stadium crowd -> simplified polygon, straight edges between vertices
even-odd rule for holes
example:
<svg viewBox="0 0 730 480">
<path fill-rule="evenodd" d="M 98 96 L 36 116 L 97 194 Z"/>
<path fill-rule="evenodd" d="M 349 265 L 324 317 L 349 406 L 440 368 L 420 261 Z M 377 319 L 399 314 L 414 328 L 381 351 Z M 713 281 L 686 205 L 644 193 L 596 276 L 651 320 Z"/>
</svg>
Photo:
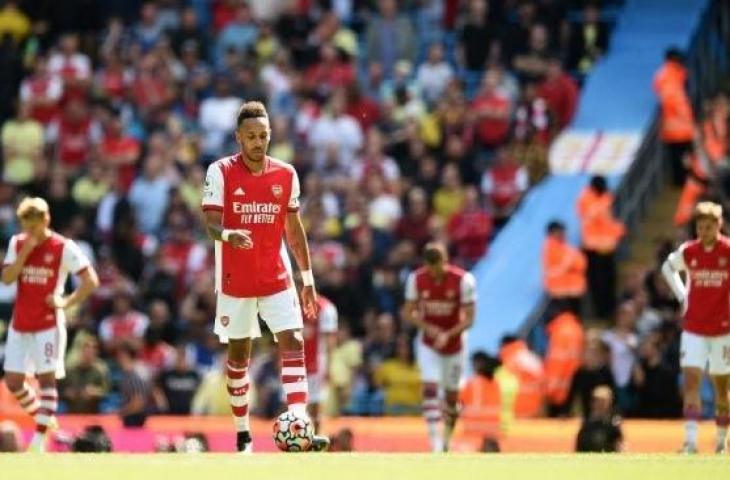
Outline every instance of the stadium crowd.
<svg viewBox="0 0 730 480">
<path fill-rule="evenodd" d="M 303 182 L 303 217 L 309 235 L 318 290 L 332 300 L 340 312 L 340 327 L 329 370 L 330 414 L 417 413 L 420 409 L 420 386 L 407 327 L 400 320 L 404 277 L 419 261 L 419 250 L 430 237 L 446 241 L 456 263 L 469 268 L 482 256 L 527 189 L 547 174 L 547 146 L 575 114 L 580 80 L 608 47 L 609 25 L 602 20 L 601 4 L 614 2 L 539 0 L 400 1 L 230 0 L 94 1 L 4 0 L 0 9 L 0 116 L 3 166 L 0 187 L 0 245 L 16 232 L 15 205 L 24 195 L 43 195 L 50 204 L 54 230 L 77 240 L 95 264 L 102 284 L 89 303 L 69 316 L 68 376 L 59 391 L 65 412 L 120 412 L 129 425 L 140 424 L 148 413 L 229 414 L 220 344 L 210 329 L 215 309 L 212 248 L 202 229 L 200 206 L 205 167 L 210 161 L 238 150 L 234 140 L 235 114 L 244 99 L 265 101 L 272 118 L 271 155 L 295 165 Z M 275 415 L 280 399 L 275 356 L 270 344 L 260 343 L 252 366 L 258 415 Z M 646 305 L 657 306 L 638 286 L 621 323 L 609 333 L 620 356 L 636 338 L 626 324 L 653 322 Z M 589 334 L 586 361 L 579 372 L 588 384 L 607 371 L 610 352 Z M 0 287 L 0 327 L 7 327 L 14 296 L 13 287 Z M 652 366 L 660 339 L 647 328 L 641 353 Z M 624 386 L 628 361 L 613 360 L 615 384 Z"/>
</svg>

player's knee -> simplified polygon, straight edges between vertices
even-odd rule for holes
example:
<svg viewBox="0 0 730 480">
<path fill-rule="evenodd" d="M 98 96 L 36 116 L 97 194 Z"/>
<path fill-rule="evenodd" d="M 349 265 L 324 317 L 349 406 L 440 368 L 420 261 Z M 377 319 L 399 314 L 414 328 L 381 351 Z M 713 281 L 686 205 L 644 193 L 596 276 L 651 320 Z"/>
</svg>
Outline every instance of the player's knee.
<svg viewBox="0 0 730 480">
<path fill-rule="evenodd" d="M 22 390 L 24 384 L 24 380 L 23 376 L 11 374 L 6 374 L 5 378 L 4 380 L 8 389 L 12 392 L 17 392 Z"/>
<path fill-rule="evenodd" d="M 422 392 L 424 399 L 430 399 L 438 397 L 438 385 L 434 383 L 424 383 L 422 387 Z"/>
<path fill-rule="evenodd" d="M 304 349 L 303 339 L 303 335 L 301 330 L 286 330 L 276 334 L 279 343 L 282 350 L 287 351 L 296 351 Z"/>
</svg>

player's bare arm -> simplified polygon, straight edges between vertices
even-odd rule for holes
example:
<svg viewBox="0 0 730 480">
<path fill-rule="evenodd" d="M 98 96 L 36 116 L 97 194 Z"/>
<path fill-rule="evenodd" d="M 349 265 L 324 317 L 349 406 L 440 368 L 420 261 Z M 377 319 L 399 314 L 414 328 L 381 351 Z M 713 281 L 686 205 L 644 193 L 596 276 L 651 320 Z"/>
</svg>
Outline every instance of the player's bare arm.
<svg viewBox="0 0 730 480">
<path fill-rule="evenodd" d="M 461 335 L 464 331 L 468 330 L 473 325 L 475 317 L 475 305 L 472 303 L 462 305 L 460 314 L 461 318 L 460 322 L 452 328 L 442 332 L 436 337 L 435 344 L 436 348 L 441 348 L 448 343 L 451 338 Z"/>
<path fill-rule="evenodd" d="M 302 273 L 303 287 L 301 291 L 301 299 L 302 305 L 305 315 L 315 315 L 317 311 L 317 296 L 313 281 L 311 277 L 311 260 L 305 231 L 298 211 L 291 211 L 287 213 L 285 229 L 287 242 L 292 252 L 298 267 Z"/>
<path fill-rule="evenodd" d="M 430 336 L 436 337 L 438 335 L 443 331 L 436 326 L 429 324 L 423 321 L 418 301 L 406 300 L 403 309 L 403 317 L 418 329 L 422 330 Z"/>
<path fill-rule="evenodd" d="M 230 242 L 234 247 L 241 248 L 252 248 L 253 242 L 250 236 L 251 231 L 243 229 L 228 230 L 223 228 L 222 223 L 222 212 L 214 210 L 205 210 L 206 227 L 209 237 L 214 240 Z"/>
<path fill-rule="evenodd" d="M 69 308 L 80 303 L 84 302 L 99 285 L 99 280 L 96 271 L 91 267 L 87 267 L 78 275 L 81 282 L 77 289 L 67 296 L 55 295 L 49 295 L 46 299 L 46 303 L 50 306 L 56 308 Z"/>
<path fill-rule="evenodd" d="M 2 269 L 2 282 L 7 285 L 15 282 L 20 274 L 29 256 L 33 250 L 38 244 L 38 240 L 34 237 L 29 235 L 23 243 L 23 245 L 18 253 L 16 260 Z"/>
</svg>

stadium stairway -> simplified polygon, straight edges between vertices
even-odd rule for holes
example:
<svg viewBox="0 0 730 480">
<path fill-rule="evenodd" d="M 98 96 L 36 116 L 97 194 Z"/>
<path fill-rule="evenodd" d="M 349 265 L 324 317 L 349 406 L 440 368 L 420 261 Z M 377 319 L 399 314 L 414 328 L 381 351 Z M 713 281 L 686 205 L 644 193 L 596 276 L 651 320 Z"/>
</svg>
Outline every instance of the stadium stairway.
<svg viewBox="0 0 730 480">
<path fill-rule="evenodd" d="M 551 176 L 529 192 L 512 218 L 490 248 L 489 253 L 473 268 L 478 284 L 477 318 L 468 340 L 469 352 L 481 349 L 496 353 L 502 335 L 518 332 L 540 305 L 543 298 L 540 259 L 545 227 L 550 220 L 559 219 L 567 224 L 570 242 L 578 243 L 578 226 L 575 210 L 576 198 L 592 173 L 607 174 L 612 188 L 618 186 L 650 125 L 657 105 L 651 87 L 652 76 L 662 61 L 665 49 L 672 45 L 688 47 L 708 2 L 704 0 L 628 0 L 618 16 L 609 51 L 587 79 L 581 95 L 581 103 L 573 124 L 555 140 L 550 151 Z"/>
</svg>

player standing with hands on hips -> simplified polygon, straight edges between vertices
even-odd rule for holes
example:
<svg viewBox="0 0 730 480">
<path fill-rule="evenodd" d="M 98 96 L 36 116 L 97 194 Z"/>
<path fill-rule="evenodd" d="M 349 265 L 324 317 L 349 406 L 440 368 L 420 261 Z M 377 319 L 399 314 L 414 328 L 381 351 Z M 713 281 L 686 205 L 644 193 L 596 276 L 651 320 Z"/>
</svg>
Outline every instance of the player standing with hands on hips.
<svg viewBox="0 0 730 480">
<path fill-rule="evenodd" d="M 7 339 L 4 365 L 6 385 L 26 412 L 35 418 L 36 430 L 28 450 L 40 453 L 45 452 L 47 431 L 50 424 L 54 423 L 58 400 L 56 380 L 65 377 L 64 360 L 66 345 L 66 329 L 63 309 L 82 303 L 99 285 L 98 277 L 88 259 L 74 242 L 50 230 L 50 214 L 47 202 L 39 197 L 29 197 L 20 202 L 16 212 L 23 232 L 11 237 L 2 269 L 2 283 L 7 284 L 17 282 L 17 295 Z M 81 280 L 78 288 L 68 296 L 63 296 L 65 283 L 69 273 L 76 275 Z M 25 381 L 26 375 L 36 373 L 40 387 L 39 396 Z"/>
<path fill-rule="evenodd" d="M 303 287 L 300 293 L 304 315 L 316 315 L 317 301 L 306 235 L 299 216 L 300 183 L 293 167 L 267 155 L 271 131 L 267 111 L 261 102 L 245 102 L 239 110 L 235 135 L 241 151 L 234 155 L 220 159 L 209 166 L 205 182 L 203 204 L 209 236 L 215 241 L 215 285 L 217 296 L 217 308 L 214 330 L 224 344 L 228 342 L 227 381 L 231 405 L 237 432 L 237 450 L 248 454 L 253 450 L 249 422 L 249 362 L 252 339 L 260 336 L 258 315 L 264 320 L 277 340 L 281 363 L 281 379 L 289 410 L 306 416 L 308 393 L 302 332 L 303 322 L 297 293 L 287 268 L 290 261 L 282 244 L 285 237 L 301 272 Z M 312 450 L 325 450 L 330 443 L 326 437 L 314 436 Z"/>
<path fill-rule="evenodd" d="M 450 439 L 458 417 L 458 398 L 461 379 L 466 360 L 464 345 L 464 334 L 474 322 L 476 294 L 476 282 L 472 274 L 448 263 L 446 248 L 441 243 L 431 242 L 424 247 L 424 266 L 409 275 L 406 282 L 405 295 L 406 300 L 404 316 L 419 329 L 416 350 L 416 356 L 421 371 L 423 395 L 423 415 L 427 424 L 431 447 L 434 452 L 448 451 Z M 441 399 L 441 389 L 444 395 L 443 409 Z M 443 416 L 443 431 L 440 430 Z"/>
<path fill-rule="evenodd" d="M 709 202 L 701 202 L 696 206 L 695 215 L 697 239 L 683 243 L 675 252 L 671 253 L 662 266 L 662 272 L 675 295 L 682 305 L 683 321 L 680 350 L 680 364 L 683 374 L 683 387 L 685 426 L 685 442 L 681 452 L 697 454 L 698 421 L 701 415 L 700 385 L 706 364 L 715 389 L 716 423 L 717 428 L 716 453 L 726 453 L 727 431 L 730 420 L 730 406 L 728 400 L 728 389 L 730 378 L 730 238 L 721 235 L 722 217 L 722 206 Z M 685 272 L 687 279 L 684 283 L 678 272 Z"/>
</svg>

